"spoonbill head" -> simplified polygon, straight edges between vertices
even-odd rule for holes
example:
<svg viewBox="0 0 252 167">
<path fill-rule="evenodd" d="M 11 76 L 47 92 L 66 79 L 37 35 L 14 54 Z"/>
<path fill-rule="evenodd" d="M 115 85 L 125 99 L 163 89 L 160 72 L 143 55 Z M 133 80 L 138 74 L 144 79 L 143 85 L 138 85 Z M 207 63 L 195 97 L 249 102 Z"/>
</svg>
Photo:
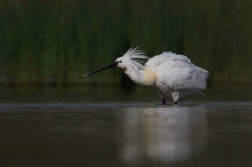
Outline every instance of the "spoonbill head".
<svg viewBox="0 0 252 167">
<path fill-rule="evenodd" d="M 206 88 L 206 80 L 209 74 L 209 72 L 201 68 L 194 65 L 186 56 L 177 54 L 170 52 L 163 52 L 162 54 L 152 57 L 151 59 L 142 52 L 136 48 L 131 48 L 122 56 L 117 58 L 114 63 L 110 65 L 97 70 L 91 72 L 83 76 L 83 79 L 91 75 L 104 70 L 115 67 L 121 68 L 130 79 L 137 83 L 145 86 L 149 86 L 154 87 L 157 91 L 162 101 L 162 104 L 166 104 L 165 98 L 172 98 L 176 105 L 179 97 L 183 97 L 192 94 L 203 96 L 203 94 L 200 90 Z M 144 66 L 144 62 L 138 59 L 148 59 Z"/>
</svg>

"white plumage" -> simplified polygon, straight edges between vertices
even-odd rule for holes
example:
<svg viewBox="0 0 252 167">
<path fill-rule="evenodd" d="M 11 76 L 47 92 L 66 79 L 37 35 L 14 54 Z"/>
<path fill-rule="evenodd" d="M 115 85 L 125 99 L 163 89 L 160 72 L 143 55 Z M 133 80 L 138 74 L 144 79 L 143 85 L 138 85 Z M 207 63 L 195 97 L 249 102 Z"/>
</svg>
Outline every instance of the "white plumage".
<svg viewBox="0 0 252 167">
<path fill-rule="evenodd" d="M 126 75 L 127 75 L 135 82 L 142 85 L 155 87 L 164 105 L 165 103 L 165 97 L 172 98 L 176 105 L 179 98 L 192 94 L 201 95 L 202 97 L 203 93 L 199 90 L 206 88 L 206 80 L 209 74 L 209 72 L 201 68 L 194 65 L 186 56 L 177 54 L 170 52 L 163 52 L 162 54 L 155 56 L 150 59 L 142 52 L 136 48 L 134 49 L 130 48 L 123 56 L 116 59 L 113 65 L 123 69 Z M 101 69 L 84 76 L 84 78 L 96 72 L 100 71 L 104 69 L 110 68 L 113 66 L 109 66 Z M 144 66 L 142 61 L 137 59 L 149 59 Z"/>
<path fill-rule="evenodd" d="M 147 61 L 145 66 L 154 70 L 157 76 L 157 80 L 155 85 L 153 85 L 158 91 L 160 97 L 164 100 L 165 96 L 172 97 L 175 103 L 179 97 L 183 97 L 192 94 L 192 93 L 198 95 L 204 95 L 199 89 L 206 89 L 206 80 L 209 74 L 209 72 L 201 68 L 194 65 L 187 57 L 183 55 L 179 55 L 171 52 L 163 52 L 162 54 L 155 56 Z"/>
</svg>

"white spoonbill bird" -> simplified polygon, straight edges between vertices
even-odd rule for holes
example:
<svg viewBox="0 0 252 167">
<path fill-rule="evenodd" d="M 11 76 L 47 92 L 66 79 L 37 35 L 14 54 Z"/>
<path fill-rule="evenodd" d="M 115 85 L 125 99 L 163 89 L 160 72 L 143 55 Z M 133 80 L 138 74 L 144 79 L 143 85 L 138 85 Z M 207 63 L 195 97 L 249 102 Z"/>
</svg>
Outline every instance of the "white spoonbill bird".
<svg viewBox="0 0 252 167">
<path fill-rule="evenodd" d="M 164 52 L 161 54 L 150 58 L 144 55 L 145 54 L 136 48 L 130 48 L 123 56 L 116 59 L 115 62 L 108 66 L 94 71 L 87 74 L 82 77 L 85 78 L 95 73 L 109 68 L 118 67 L 122 69 L 128 77 L 136 83 L 143 85 L 148 86 L 154 87 L 157 91 L 162 101 L 162 104 L 166 104 L 165 98 L 172 98 L 176 105 L 179 98 L 192 94 L 203 96 L 203 94 L 200 90 L 206 88 L 206 80 L 209 74 L 209 72 L 201 68 L 194 65 L 186 56 L 177 54 L 170 52 Z M 149 59 L 143 66 L 143 62 L 138 59 Z"/>
</svg>

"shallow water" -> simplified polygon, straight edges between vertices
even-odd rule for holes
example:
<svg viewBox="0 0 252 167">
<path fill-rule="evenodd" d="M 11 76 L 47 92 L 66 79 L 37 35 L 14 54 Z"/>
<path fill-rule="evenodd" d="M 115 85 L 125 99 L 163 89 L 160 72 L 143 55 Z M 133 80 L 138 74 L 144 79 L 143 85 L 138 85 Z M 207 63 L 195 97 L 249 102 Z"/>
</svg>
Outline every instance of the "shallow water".
<svg viewBox="0 0 252 167">
<path fill-rule="evenodd" d="M 2 88 L 0 100 L 0 158 L 1 166 L 123 166 L 187 166 L 205 166 L 252 166 L 252 89 L 232 88 L 206 89 L 204 98 L 190 96 L 179 101 L 179 105 L 175 106 L 169 100 L 167 105 L 163 106 L 155 91 L 145 88 L 141 88 L 131 93 L 124 93 L 119 88 L 59 89 L 20 89 Z"/>
</svg>

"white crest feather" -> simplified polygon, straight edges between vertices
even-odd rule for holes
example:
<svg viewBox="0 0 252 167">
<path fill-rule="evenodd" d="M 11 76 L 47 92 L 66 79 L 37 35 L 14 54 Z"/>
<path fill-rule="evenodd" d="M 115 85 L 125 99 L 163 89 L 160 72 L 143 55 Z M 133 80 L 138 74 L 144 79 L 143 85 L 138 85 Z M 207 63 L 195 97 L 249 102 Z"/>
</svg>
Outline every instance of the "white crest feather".
<svg viewBox="0 0 252 167">
<path fill-rule="evenodd" d="M 128 60 L 131 64 L 134 70 L 137 75 L 137 76 L 142 78 L 142 74 L 143 75 L 141 71 L 139 70 L 144 70 L 143 66 L 144 62 L 140 60 L 137 59 L 149 59 L 149 57 L 145 55 L 142 51 L 137 49 L 139 47 L 134 48 L 132 47 L 122 56 L 124 57 L 128 59 Z"/>
<path fill-rule="evenodd" d="M 137 49 L 138 47 L 135 48 L 131 47 L 123 56 L 123 57 L 127 57 L 130 62 L 137 67 L 138 67 L 139 71 L 141 69 L 143 69 L 143 64 L 144 62 L 137 59 L 149 59 L 149 57 L 145 55 L 142 51 Z"/>
</svg>

